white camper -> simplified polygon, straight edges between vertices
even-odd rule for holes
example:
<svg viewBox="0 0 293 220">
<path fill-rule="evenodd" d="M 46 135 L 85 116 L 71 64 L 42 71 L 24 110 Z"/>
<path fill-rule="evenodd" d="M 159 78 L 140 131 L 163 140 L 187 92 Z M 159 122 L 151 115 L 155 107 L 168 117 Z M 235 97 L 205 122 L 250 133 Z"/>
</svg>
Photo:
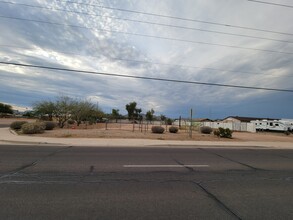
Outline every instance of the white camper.
<svg viewBox="0 0 293 220">
<path fill-rule="evenodd" d="M 291 131 L 293 131 L 293 119 L 281 119 L 282 122 L 286 124 L 289 128 L 288 130 Z"/>
<path fill-rule="evenodd" d="M 265 130 L 272 131 L 290 131 L 291 129 L 291 128 L 288 123 L 284 122 L 286 121 L 276 120 L 258 120 L 254 121 L 251 121 L 251 123 L 254 123 L 256 127 L 256 130 L 265 131 Z"/>
</svg>

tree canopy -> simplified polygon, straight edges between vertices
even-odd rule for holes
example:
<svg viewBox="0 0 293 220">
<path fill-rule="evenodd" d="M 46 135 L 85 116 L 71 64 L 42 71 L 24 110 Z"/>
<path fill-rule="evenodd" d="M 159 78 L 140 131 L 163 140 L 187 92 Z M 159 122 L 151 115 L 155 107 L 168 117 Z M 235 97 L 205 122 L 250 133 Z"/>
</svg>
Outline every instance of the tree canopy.
<svg viewBox="0 0 293 220">
<path fill-rule="evenodd" d="M 133 120 L 138 119 L 140 114 L 142 110 L 139 108 L 137 108 L 137 103 L 135 102 L 130 102 L 130 103 L 126 105 L 126 109 L 128 113 L 128 118 Z"/>
<path fill-rule="evenodd" d="M 112 109 L 111 117 L 116 120 L 116 124 L 118 119 L 121 115 L 119 113 L 119 109 Z"/>
<path fill-rule="evenodd" d="M 95 121 L 99 118 L 103 118 L 103 112 L 94 104 L 87 100 L 76 100 L 67 96 L 60 96 L 54 101 L 41 101 L 34 104 L 34 111 L 40 116 L 48 115 L 50 121 L 54 117 L 57 119 L 59 127 L 63 127 L 68 119 L 72 119 L 76 121 L 78 125 L 83 121 Z"/>
<path fill-rule="evenodd" d="M 156 112 L 152 109 L 148 111 L 147 110 L 146 116 L 146 120 L 151 121 L 149 122 L 153 121 L 154 117 L 154 112 Z"/>
<path fill-rule="evenodd" d="M 13 111 L 12 106 L 2 103 L 0 103 L 0 113 L 11 114 L 13 114 Z"/>
</svg>

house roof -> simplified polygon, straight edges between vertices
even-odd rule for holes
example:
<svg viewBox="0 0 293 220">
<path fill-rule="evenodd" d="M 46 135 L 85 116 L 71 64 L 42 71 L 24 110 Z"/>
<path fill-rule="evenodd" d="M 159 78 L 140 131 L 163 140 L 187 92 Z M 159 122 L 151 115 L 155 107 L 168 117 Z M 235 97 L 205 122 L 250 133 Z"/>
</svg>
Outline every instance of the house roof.
<svg viewBox="0 0 293 220">
<path fill-rule="evenodd" d="M 223 121 L 229 118 L 233 118 L 238 120 L 242 122 L 249 122 L 255 120 L 280 120 L 278 119 L 268 118 L 264 118 L 248 117 L 234 116 L 230 116 L 225 118 L 224 117 Z"/>
<path fill-rule="evenodd" d="M 213 120 L 206 118 L 192 118 L 192 121 L 195 122 L 209 122 L 213 121 Z M 181 118 L 181 120 L 188 121 L 190 121 L 190 118 Z M 175 119 L 178 120 L 180 119 Z"/>
</svg>

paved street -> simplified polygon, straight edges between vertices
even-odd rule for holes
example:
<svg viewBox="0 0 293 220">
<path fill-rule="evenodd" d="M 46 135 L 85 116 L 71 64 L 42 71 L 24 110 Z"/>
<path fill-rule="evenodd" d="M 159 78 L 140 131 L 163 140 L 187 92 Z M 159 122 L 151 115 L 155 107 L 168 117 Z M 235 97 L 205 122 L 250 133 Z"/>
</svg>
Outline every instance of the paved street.
<svg viewBox="0 0 293 220">
<path fill-rule="evenodd" d="M 81 147 L 36 145 L 26 146 L 0 145 L 0 219 L 289 219 L 293 219 L 293 150 L 287 149 L 241 148 L 200 147 L 194 148 L 169 148 L 151 147 L 147 148 Z"/>
</svg>

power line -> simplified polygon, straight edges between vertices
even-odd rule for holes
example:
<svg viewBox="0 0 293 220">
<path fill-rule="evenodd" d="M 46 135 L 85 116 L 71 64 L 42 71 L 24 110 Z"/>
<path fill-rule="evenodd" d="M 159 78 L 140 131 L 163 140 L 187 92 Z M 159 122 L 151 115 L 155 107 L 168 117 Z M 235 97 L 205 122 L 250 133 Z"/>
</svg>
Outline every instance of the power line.
<svg viewBox="0 0 293 220">
<path fill-rule="evenodd" d="M 239 71 L 216 68 L 206 67 L 193 66 L 176 64 L 162 63 L 158 62 L 154 62 L 142 60 L 125 59 L 121 58 L 113 57 L 109 57 L 109 59 L 114 60 L 122 61 L 133 62 L 148 64 L 157 65 L 167 66 L 183 68 L 196 69 L 204 69 L 208 70 L 226 72 L 239 73 L 252 74 L 257 75 L 262 73 L 259 72 Z M 72 52 L 59 51 L 54 50 L 54 52 L 65 54 L 80 56 L 85 57 L 100 58 L 99 56 L 87 55 L 80 54 Z M 6 45 L 0 44 L 0 47 L 9 48 L 13 48 L 30 50 L 34 49 L 34 48 L 19 46 Z M 293 77 L 291 76 L 286 76 L 289 77 Z"/>
<path fill-rule="evenodd" d="M 166 24 L 154 22 L 138 20 L 126 18 L 122 18 L 113 16 L 108 16 L 90 13 L 76 11 L 61 9 L 54 8 L 27 4 L 10 2 L 2 1 L 0 1 L 0 3 L 8 4 L 17 5 L 34 8 L 44 9 L 45 10 L 58 11 L 70 13 L 78 14 L 95 17 L 109 18 L 117 20 L 120 20 L 133 22 L 160 26 L 171 28 L 183 29 L 188 30 L 196 31 L 226 35 L 239 37 L 243 37 L 257 39 L 273 41 L 287 43 L 293 43 L 293 41 L 283 40 L 271 38 L 262 37 L 249 35 L 242 34 L 238 34 L 220 31 L 208 30 L 206 29 L 189 27 L 176 25 Z"/>
<path fill-rule="evenodd" d="M 173 16 L 145 12 L 133 10 L 117 8 L 115 7 L 110 7 L 96 4 L 82 3 L 72 1 L 60 0 L 58 1 L 71 4 L 84 5 L 85 5 L 93 7 L 103 8 L 112 10 L 116 10 L 120 11 L 133 13 L 146 15 L 160 17 L 173 19 L 178 20 L 187 21 L 191 22 L 202 23 L 220 26 L 228 27 L 233 28 L 237 28 L 241 29 L 257 31 L 262 32 L 272 33 L 284 35 L 288 35 L 293 36 L 293 33 L 288 33 L 279 31 L 264 29 L 249 27 L 237 25 L 234 25 L 226 23 L 222 23 L 207 21 L 195 19 L 185 18 Z"/>
<path fill-rule="evenodd" d="M 45 24 L 61 26 L 65 26 L 73 28 L 79 28 L 84 29 L 101 31 L 106 32 L 122 34 L 137 36 L 143 37 L 154 38 L 158 39 L 175 41 L 189 43 L 195 44 L 199 44 L 213 46 L 227 47 L 229 48 L 240 49 L 257 51 L 271 53 L 278 53 L 282 54 L 293 55 L 293 53 L 291 52 L 276 51 L 272 50 L 262 49 L 253 48 L 237 46 L 233 45 L 220 44 L 214 43 L 210 43 L 198 41 L 186 40 L 183 39 L 166 37 L 158 36 L 144 34 L 132 33 L 121 31 L 111 30 L 100 28 L 96 28 L 77 25 L 68 24 L 46 21 L 37 20 L 33 19 L 17 18 L 19 17 L 3 16 L 1 14 L 0 18 L 15 20 L 41 23 Z"/>
<path fill-rule="evenodd" d="M 130 78 L 147 80 L 160 81 L 177 83 L 192 84 L 210 86 L 226 87 L 233 88 L 249 89 L 258 90 L 274 91 L 283 92 L 293 92 L 293 89 L 286 89 L 268 88 L 262 87 L 246 86 L 227 84 L 212 83 L 195 81 L 180 80 L 163 78 L 150 77 L 127 75 L 112 73 L 99 72 L 93 71 L 80 70 L 63 68 L 45 66 L 35 65 L 25 64 L 10 62 L 4 62 L 0 61 L 0 64 L 17 66 L 33 68 L 47 69 L 52 70 L 63 71 L 74 72 L 90 74 L 96 75 L 100 75 L 114 77 Z"/>
<path fill-rule="evenodd" d="M 272 2 L 261 1 L 255 0 L 246 0 L 248 1 L 258 3 L 270 5 L 277 6 L 285 7 L 289 8 L 293 8 L 293 5 L 289 5 L 276 3 Z"/>
</svg>

